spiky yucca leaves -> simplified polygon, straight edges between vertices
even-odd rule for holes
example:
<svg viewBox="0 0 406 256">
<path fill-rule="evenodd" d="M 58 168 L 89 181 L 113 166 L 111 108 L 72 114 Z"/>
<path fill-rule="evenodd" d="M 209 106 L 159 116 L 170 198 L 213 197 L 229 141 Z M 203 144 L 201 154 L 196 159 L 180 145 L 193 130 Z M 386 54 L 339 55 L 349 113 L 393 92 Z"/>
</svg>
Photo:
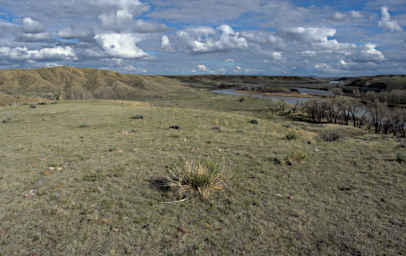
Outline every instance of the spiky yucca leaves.
<svg viewBox="0 0 406 256">
<path fill-rule="evenodd" d="M 223 171 L 216 162 L 208 161 L 206 162 L 198 161 L 186 160 L 183 169 L 176 169 L 170 172 L 169 180 L 168 184 L 170 188 L 178 193 L 183 196 L 189 192 L 197 192 L 202 199 L 207 199 L 212 191 L 219 190 L 223 190 L 225 182 Z"/>
</svg>

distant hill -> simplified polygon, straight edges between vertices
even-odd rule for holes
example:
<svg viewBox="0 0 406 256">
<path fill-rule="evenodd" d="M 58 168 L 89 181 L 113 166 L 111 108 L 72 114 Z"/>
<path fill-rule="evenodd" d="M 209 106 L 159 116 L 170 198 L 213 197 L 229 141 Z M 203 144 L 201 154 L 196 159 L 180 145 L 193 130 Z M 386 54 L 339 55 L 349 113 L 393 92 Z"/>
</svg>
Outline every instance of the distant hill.
<svg viewBox="0 0 406 256">
<path fill-rule="evenodd" d="M 352 90 L 357 88 L 361 91 L 373 91 L 380 92 L 384 91 L 401 90 L 406 90 L 406 75 L 380 75 L 376 76 L 365 77 L 349 78 L 341 78 L 341 81 L 343 81 L 347 90 Z"/>
<path fill-rule="evenodd" d="M 62 99 L 134 99 L 144 97 L 152 97 L 166 95 L 177 90 L 184 88 L 179 81 L 159 76 L 144 76 L 129 74 L 121 74 L 116 72 L 86 68 L 58 67 L 48 68 L 24 70 L 0 70 L 0 101 L 11 100 L 11 97 L 37 97 L 53 99 L 57 98 Z"/>
<path fill-rule="evenodd" d="M 264 87 L 275 87 L 288 86 L 294 84 L 310 85 L 314 84 L 327 83 L 327 79 L 310 77 L 290 76 L 264 76 L 242 75 L 194 75 L 192 76 L 166 76 L 169 78 L 176 79 L 189 86 L 197 88 L 216 89 L 234 88 L 249 87 L 255 87 L 259 86 Z"/>
</svg>

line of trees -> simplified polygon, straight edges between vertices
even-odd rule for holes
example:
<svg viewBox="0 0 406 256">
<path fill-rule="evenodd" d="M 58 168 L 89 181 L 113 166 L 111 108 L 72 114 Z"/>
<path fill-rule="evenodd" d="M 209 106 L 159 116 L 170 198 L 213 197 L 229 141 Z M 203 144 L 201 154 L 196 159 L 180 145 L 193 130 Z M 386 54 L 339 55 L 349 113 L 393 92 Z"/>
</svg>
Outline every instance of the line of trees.
<svg viewBox="0 0 406 256">
<path fill-rule="evenodd" d="M 359 100 L 354 98 L 338 97 L 324 100 L 314 100 L 304 103 L 303 110 L 313 122 L 324 122 L 347 125 L 352 125 L 359 128 L 366 127 L 369 129 L 374 129 L 375 133 L 382 133 L 387 134 L 392 133 L 396 136 L 406 137 L 406 110 L 398 108 L 389 108 L 387 103 L 379 101 L 379 99 L 375 99 L 364 104 Z"/>
</svg>

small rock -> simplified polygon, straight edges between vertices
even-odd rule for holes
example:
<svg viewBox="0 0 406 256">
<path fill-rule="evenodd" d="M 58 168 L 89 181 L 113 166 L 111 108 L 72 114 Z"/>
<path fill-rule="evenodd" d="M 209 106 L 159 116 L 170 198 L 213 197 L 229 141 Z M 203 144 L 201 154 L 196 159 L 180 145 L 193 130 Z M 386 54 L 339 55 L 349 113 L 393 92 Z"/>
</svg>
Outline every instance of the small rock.
<svg viewBox="0 0 406 256">
<path fill-rule="evenodd" d="M 130 133 L 136 133 L 137 132 L 136 129 L 133 129 L 128 132 Z"/>
<path fill-rule="evenodd" d="M 179 130 L 181 128 L 177 125 L 172 125 L 168 128 L 171 129 Z"/>
<path fill-rule="evenodd" d="M 177 230 L 182 233 L 184 234 L 189 232 L 188 231 L 182 227 L 178 227 Z"/>
<path fill-rule="evenodd" d="M 26 198 L 30 198 L 34 196 L 35 196 L 35 190 L 30 190 L 28 193 L 24 194 L 25 199 Z"/>
<path fill-rule="evenodd" d="M 144 119 L 144 116 L 142 115 L 136 115 L 130 118 L 136 120 Z"/>
<path fill-rule="evenodd" d="M 277 165 L 281 165 L 282 163 L 280 159 L 276 158 L 274 158 L 273 161 L 274 164 Z"/>
<path fill-rule="evenodd" d="M 250 120 L 249 123 L 257 125 L 259 123 L 258 120 Z"/>
<path fill-rule="evenodd" d="M 221 127 L 219 126 L 215 126 L 211 128 L 214 130 L 221 131 Z"/>
<path fill-rule="evenodd" d="M 11 120 L 11 118 L 7 118 L 7 119 L 2 120 L 2 124 L 3 122 L 4 124 L 10 122 Z"/>
<path fill-rule="evenodd" d="M 32 105 L 31 103 L 30 108 L 34 109 L 38 107 L 37 106 L 33 104 Z"/>
</svg>

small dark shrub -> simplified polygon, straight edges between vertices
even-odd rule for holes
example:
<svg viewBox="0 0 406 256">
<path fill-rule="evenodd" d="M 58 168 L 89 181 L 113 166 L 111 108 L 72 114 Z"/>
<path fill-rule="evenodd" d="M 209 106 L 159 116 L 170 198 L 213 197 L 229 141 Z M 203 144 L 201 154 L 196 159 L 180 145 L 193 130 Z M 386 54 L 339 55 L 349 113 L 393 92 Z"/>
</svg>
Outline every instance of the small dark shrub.
<svg viewBox="0 0 406 256">
<path fill-rule="evenodd" d="M 254 124 L 257 125 L 259 123 L 258 120 L 250 120 L 249 122 L 250 124 Z"/>
<path fill-rule="evenodd" d="M 11 120 L 11 118 L 9 117 L 7 118 L 3 120 L 2 119 L 2 123 L 5 123 L 3 124 L 10 122 Z"/>
<path fill-rule="evenodd" d="M 38 107 L 37 106 L 33 104 L 32 105 L 31 103 L 30 108 L 34 109 Z"/>
<path fill-rule="evenodd" d="M 142 115 L 134 115 L 136 116 L 132 116 L 131 119 L 137 120 L 144 119 L 144 116 Z"/>
<path fill-rule="evenodd" d="M 341 137 L 339 133 L 335 131 L 325 131 L 320 134 L 320 137 L 323 141 L 330 142 L 336 141 L 340 139 Z"/>
<path fill-rule="evenodd" d="M 400 163 L 402 163 L 406 162 L 406 154 L 404 153 L 398 152 L 396 155 L 396 161 Z"/>
<path fill-rule="evenodd" d="M 273 161 L 274 164 L 277 165 L 281 165 L 282 163 L 282 161 L 280 159 L 276 158 L 274 158 Z"/>
<path fill-rule="evenodd" d="M 172 125 L 168 128 L 171 129 L 179 130 L 180 128 L 180 126 L 176 125 Z"/>
<path fill-rule="evenodd" d="M 89 124 L 85 123 L 81 123 L 79 126 L 79 128 L 86 128 L 90 126 Z"/>
<path fill-rule="evenodd" d="M 287 134 L 286 137 L 287 140 L 296 140 L 297 138 L 297 134 L 293 132 L 291 132 Z"/>
</svg>

